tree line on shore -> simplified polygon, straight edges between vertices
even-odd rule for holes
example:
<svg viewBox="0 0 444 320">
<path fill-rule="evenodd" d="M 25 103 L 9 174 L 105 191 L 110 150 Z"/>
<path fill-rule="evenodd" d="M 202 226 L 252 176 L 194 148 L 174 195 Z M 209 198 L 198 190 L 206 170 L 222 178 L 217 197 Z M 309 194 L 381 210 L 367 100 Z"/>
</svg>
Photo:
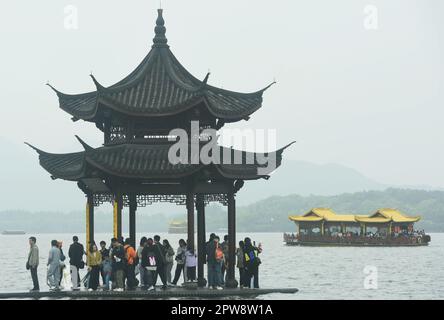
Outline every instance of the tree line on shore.
<svg viewBox="0 0 444 320">
<path fill-rule="evenodd" d="M 297 195 L 275 196 L 259 201 L 250 205 L 237 207 L 237 232 L 277 232 L 294 231 L 294 224 L 288 220 L 288 216 L 302 214 L 314 207 L 329 207 L 339 214 L 343 213 L 352 214 L 369 214 L 380 208 L 396 208 L 408 215 L 419 215 L 423 217 L 417 224 L 417 228 L 424 229 L 428 232 L 444 232 L 444 191 L 431 191 L 389 188 L 383 191 L 371 191 L 352 193 L 348 193 L 332 196 L 301 196 Z M 84 231 L 85 221 L 85 214 L 79 210 L 75 212 L 61 212 L 47 211 L 35 212 L 15 210 L 0 211 L 0 230 L 23 230 L 36 233 L 51 233 L 80 232 Z M 167 232 L 170 220 L 186 220 L 186 209 L 179 206 L 174 211 L 178 213 L 153 213 L 141 211 L 138 215 L 137 225 L 139 231 L 148 231 Z M 227 227 L 227 221 L 226 208 L 219 205 L 211 205 L 206 207 L 206 215 L 207 231 L 214 231 Z M 95 226 L 96 232 L 109 232 L 112 228 L 112 212 L 97 209 L 96 213 Z M 123 221 L 124 229 L 127 222 Z"/>
</svg>

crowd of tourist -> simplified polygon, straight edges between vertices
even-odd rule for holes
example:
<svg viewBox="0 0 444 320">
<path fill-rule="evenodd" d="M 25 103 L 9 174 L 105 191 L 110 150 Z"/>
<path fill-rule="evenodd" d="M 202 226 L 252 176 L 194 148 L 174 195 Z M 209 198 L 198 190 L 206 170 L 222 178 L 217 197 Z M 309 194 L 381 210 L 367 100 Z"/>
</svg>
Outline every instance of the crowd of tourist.
<svg viewBox="0 0 444 320">
<path fill-rule="evenodd" d="M 137 248 L 132 247 L 130 239 L 112 238 L 109 247 L 104 240 L 99 242 L 100 248 L 94 242 L 85 250 L 84 246 L 80 243 L 78 237 L 74 236 L 68 252 L 68 264 L 62 248 L 62 241 L 52 240 L 47 262 L 47 283 L 51 291 L 62 290 L 62 277 L 69 277 L 73 290 L 80 290 L 82 283 L 89 291 L 104 290 L 113 290 L 117 291 L 134 290 L 139 287 L 144 290 L 154 291 L 159 277 L 162 284 L 161 289 L 177 286 L 182 275 L 184 283 L 197 281 L 196 272 L 198 256 L 193 247 L 188 245 L 184 239 L 180 239 L 176 251 L 171 245 L 167 239 L 161 240 L 160 236 L 156 235 L 152 238 L 142 237 Z M 213 289 L 220 290 L 224 288 L 228 279 L 227 272 L 229 260 L 228 249 L 228 236 L 221 242 L 219 237 L 213 232 L 205 246 L 205 261 L 207 268 L 208 287 Z M 239 271 L 239 287 L 259 288 L 259 266 L 261 262 L 259 255 L 262 251 L 261 245 L 257 246 L 247 236 L 237 247 L 234 263 Z M 39 265 L 39 251 L 36 237 L 29 237 L 30 248 L 26 268 L 30 271 L 33 283 L 33 291 L 40 291 L 37 269 Z M 87 272 L 82 280 L 79 271 L 86 268 Z M 171 275 L 176 262 L 174 276 Z"/>
</svg>

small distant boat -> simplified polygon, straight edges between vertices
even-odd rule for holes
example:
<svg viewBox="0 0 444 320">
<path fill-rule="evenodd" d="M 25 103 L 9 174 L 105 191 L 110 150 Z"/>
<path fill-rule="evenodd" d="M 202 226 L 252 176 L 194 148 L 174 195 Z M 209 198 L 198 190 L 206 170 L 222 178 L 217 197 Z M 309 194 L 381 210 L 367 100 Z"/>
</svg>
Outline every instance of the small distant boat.
<svg viewBox="0 0 444 320">
<path fill-rule="evenodd" d="M 5 230 L 0 233 L 3 235 L 22 235 L 26 234 L 26 232 L 22 230 Z"/>
<path fill-rule="evenodd" d="M 187 232 L 187 222 L 185 221 L 181 221 L 175 220 L 177 221 L 171 221 L 169 225 L 168 233 L 171 234 L 186 234 Z"/>
</svg>

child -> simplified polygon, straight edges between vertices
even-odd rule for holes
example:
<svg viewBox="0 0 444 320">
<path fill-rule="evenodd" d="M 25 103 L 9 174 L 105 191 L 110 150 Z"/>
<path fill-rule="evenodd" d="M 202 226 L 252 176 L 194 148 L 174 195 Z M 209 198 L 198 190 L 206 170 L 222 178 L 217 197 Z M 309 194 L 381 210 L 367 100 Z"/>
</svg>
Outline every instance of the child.
<svg viewBox="0 0 444 320">
<path fill-rule="evenodd" d="M 197 257 L 193 249 L 194 248 L 188 248 L 185 254 L 185 264 L 187 272 L 187 279 L 192 282 L 196 280 L 196 273 Z"/>
</svg>

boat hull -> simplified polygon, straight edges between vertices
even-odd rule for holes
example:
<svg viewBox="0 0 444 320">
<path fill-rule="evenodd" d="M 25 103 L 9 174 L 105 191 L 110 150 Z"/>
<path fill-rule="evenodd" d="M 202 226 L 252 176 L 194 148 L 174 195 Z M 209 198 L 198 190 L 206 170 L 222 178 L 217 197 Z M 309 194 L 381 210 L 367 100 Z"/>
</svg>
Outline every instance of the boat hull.
<svg viewBox="0 0 444 320">
<path fill-rule="evenodd" d="M 290 246 L 314 246 L 347 247 L 410 247 L 427 246 L 431 240 L 430 235 L 425 234 L 420 236 L 400 237 L 379 238 L 359 237 L 361 236 L 349 237 L 316 236 L 299 236 L 284 234 L 284 243 Z"/>
<path fill-rule="evenodd" d="M 186 234 L 187 232 L 187 228 L 174 228 L 170 227 L 168 231 L 169 234 Z"/>
<path fill-rule="evenodd" d="M 4 235 L 24 235 L 27 233 L 24 231 L 12 231 L 4 230 L 6 231 L 2 231 L 1 234 Z"/>
<path fill-rule="evenodd" d="M 311 246 L 334 247 L 411 247 L 424 246 L 428 246 L 428 243 L 414 244 L 397 244 L 383 243 L 379 244 L 365 243 L 338 243 L 316 242 L 286 242 L 286 245 L 291 246 Z"/>
</svg>

